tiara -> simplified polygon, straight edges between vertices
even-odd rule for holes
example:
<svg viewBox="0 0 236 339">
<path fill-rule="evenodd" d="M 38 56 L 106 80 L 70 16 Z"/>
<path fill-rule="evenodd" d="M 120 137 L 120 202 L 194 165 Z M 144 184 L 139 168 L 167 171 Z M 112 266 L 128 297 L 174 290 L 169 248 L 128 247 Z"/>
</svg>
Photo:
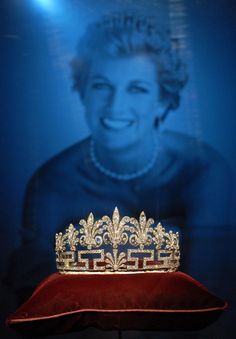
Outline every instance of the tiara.
<svg viewBox="0 0 236 339">
<path fill-rule="evenodd" d="M 165 228 L 159 222 L 156 226 L 152 218 L 147 219 L 144 212 L 140 213 L 139 220 L 133 217 L 125 216 L 121 218 L 118 208 L 116 207 L 111 218 L 108 216 L 104 216 L 95 222 L 94 216 L 91 212 L 87 219 L 80 220 L 77 228 L 71 223 L 64 233 L 57 233 L 55 237 L 56 264 L 59 272 L 63 274 L 112 272 L 115 273 L 129 273 L 142 271 L 172 272 L 178 270 L 180 258 L 179 243 L 179 234 L 172 231 L 166 232 Z"/>
</svg>

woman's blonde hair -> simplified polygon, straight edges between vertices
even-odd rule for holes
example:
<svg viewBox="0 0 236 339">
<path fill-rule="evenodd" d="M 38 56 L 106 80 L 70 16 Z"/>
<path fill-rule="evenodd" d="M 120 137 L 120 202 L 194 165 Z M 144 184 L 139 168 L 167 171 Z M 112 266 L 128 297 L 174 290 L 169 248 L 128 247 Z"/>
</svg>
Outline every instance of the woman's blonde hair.
<svg viewBox="0 0 236 339">
<path fill-rule="evenodd" d="M 159 90 L 160 100 L 165 103 L 168 109 L 176 109 L 179 105 L 180 97 L 180 93 L 187 81 L 187 76 L 186 67 L 179 57 L 179 47 L 178 40 L 170 38 L 168 31 L 159 26 L 153 17 L 144 16 L 136 13 L 116 13 L 110 15 L 104 16 L 101 20 L 89 25 L 84 35 L 79 41 L 76 55 L 71 63 L 74 89 L 78 90 L 82 99 L 90 63 L 96 54 L 100 54 L 113 57 L 120 57 L 136 55 L 145 55 L 150 57 L 155 63 L 157 67 L 157 78 L 159 85 Z"/>
</svg>

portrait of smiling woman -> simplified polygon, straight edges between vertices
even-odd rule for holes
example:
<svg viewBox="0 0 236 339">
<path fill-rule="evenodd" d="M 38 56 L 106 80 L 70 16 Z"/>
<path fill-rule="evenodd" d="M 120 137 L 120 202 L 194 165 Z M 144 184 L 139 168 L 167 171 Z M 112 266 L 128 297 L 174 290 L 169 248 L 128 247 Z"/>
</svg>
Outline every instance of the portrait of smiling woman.
<svg viewBox="0 0 236 339">
<path fill-rule="evenodd" d="M 74 145 L 51 159 L 36 171 L 29 183 L 25 197 L 21 247 L 12 254 L 11 276 L 12 286 L 21 301 L 41 278 L 55 270 L 54 250 L 53 246 L 55 233 L 68 226 L 70 222 L 76 223 L 92 211 L 97 218 L 106 214 L 110 215 L 116 205 L 123 215 L 139 216 L 141 211 L 165 225 L 179 230 L 182 241 L 181 245 L 183 252 L 182 269 L 199 279 L 217 292 L 217 278 L 224 260 L 223 255 L 216 261 L 214 257 L 219 249 L 214 237 L 219 237 L 221 227 L 227 221 L 229 179 L 226 165 L 218 153 L 208 145 L 189 136 L 161 128 L 167 115 L 172 113 L 181 103 L 181 92 L 188 81 L 187 68 L 180 56 L 178 41 L 171 38 L 167 31 L 154 18 L 134 13 L 126 13 L 122 12 L 103 17 L 88 27 L 84 35 L 79 41 L 77 51 L 71 63 L 74 88 L 80 96 L 91 133 L 90 137 Z M 199 236 L 203 230 L 210 236 L 200 240 Z M 32 261 L 24 259 L 31 247 Z M 205 261 L 203 266 L 198 265 L 202 257 Z M 204 242 L 206 238 L 212 242 L 206 246 Z M 25 276 L 31 276 L 31 280 L 26 280 Z M 209 262 L 212 268 L 209 273 Z M 29 272 L 37 272 L 33 276 Z M 28 264 L 22 266 L 22 261 Z"/>
</svg>

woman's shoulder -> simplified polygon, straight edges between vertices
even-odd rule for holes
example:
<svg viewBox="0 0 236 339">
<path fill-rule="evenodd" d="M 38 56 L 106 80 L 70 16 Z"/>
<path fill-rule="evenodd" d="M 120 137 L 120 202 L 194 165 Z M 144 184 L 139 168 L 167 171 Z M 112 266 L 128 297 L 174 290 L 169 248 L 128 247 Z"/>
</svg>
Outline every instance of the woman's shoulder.
<svg viewBox="0 0 236 339">
<path fill-rule="evenodd" d="M 184 177 L 189 178 L 198 185 L 203 186 L 207 183 L 210 187 L 210 182 L 213 185 L 229 187 L 230 183 L 232 180 L 232 170 L 226 159 L 215 149 L 210 145 L 203 141 L 193 137 L 178 132 L 164 131 L 162 137 L 162 142 L 166 153 L 169 153 L 179 171 Z"/>
<path fill-rule="evenodd" d="M 62 178 L 64 181 L 66 177 L 70 182 L 70 178 L 74 178 L 75 174 L 81 172 L 86 165 L 89 160 L 89 138 L 81 141 L 67 148 L 54 156 L 48 160 L 41 166 L 36 170 L 32 177 L 31 181 L 34 180 L 44 182 L 46 185 L 49 181 L 51 185 L 55 180 Z"/>
<path fill-rule="evenodd" d="M 166 151 L 171 153 L 180 159 L 182 159 L 188 162 L 192 162 L 202 164 L 209 164 L 213 162 L 225 162 L 225 161 L 221 154 L 206 142 L 201 139 L 179 132 L 175 131 L 166 130 L 162 132 L 161 142 L 163 146 Z"/>
</svg>

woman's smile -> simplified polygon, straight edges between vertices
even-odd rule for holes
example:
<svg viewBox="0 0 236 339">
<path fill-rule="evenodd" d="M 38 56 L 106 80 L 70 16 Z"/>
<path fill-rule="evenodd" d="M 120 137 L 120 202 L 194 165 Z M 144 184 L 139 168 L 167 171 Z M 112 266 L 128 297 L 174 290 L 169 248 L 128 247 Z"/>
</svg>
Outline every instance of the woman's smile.
<svg viewBox="0 0 236 339">
<path fill-rule="evenodd" d="M 145 138 L 147 143 L 150 143 L 150 149 L 153 149 L 153 133 L 155 133 L 155 128 L 154 121 L 160 106 L 159 91 L 156 66 L 152 60 L 148 57 L 139 55 L 116 58 L 105 57 L 97 54 L 96 61 L 91 62 L 90 70 L 84 95 L 84 105 L 88 123 L 94 139 L 105 147 L 116 149 L 124 149 L 134 145 L 139 146 Z M 119 133 L 120 138 L 117 138 Z"/>
<path fill-rule="evenodd" d="M 100 120 L 102 124 L 106 129 L 120 131 L 124 129 L 128 128 L 134 125 L 136 121 L 134 120 L 136 119 L 120 118 L 114 118 L 110 117 L 112 118 L 100 118 Z"/>
</svg>

